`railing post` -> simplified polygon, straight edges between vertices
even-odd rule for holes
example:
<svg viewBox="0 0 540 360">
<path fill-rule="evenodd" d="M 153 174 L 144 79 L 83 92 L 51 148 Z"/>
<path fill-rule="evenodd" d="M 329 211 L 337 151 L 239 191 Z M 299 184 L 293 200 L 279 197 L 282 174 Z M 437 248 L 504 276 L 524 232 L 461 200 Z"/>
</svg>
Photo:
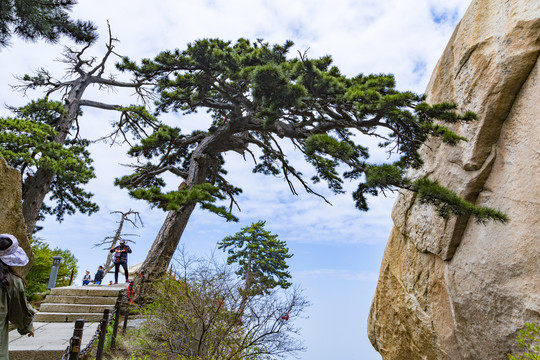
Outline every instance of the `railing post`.
<svg viewBox="0 0 540 360">
<path fill-rule="evenodd" d="M 127 327 L 129 312 L 129 302 L 128 304 L 125 300 L 126 298 L 124 297 L 122 302 L 124 306 L 124 319 L 122 331 L 122 335 L 124 335 Z"/>
<path fill-rule="evenodd" d="M 116 338 L 119 324 L 120 316 L 121 304 L 122 294 L 120 294 L 117 299 L 115 306 L 116 311 L 115 314 L 114 322 L 113 331 L 111 339 L 111 349 L 114 349 L 115 347 Z"/>
<path fill-rule="evenodd" d="M 105 339 L 107 331 L 107 327 L 109 319 L 109 314 L 110 310 L 109 309 L 105 309 L 103 315 L 103 317 L 100 322 L 100 333 L 97 351 L 96 354 L 96 360 L 100 360 L 102 359 L 104 347 Z"/>
<path fill-rule="evenodd" d="M 78 360 L 82 340 L 84 323 L 85 321 L 81 319 L 79 319 L 75 321 L 75 325 L 72 338 L 70 340 L 70 350 L 68 360 Z"/>
</svg>

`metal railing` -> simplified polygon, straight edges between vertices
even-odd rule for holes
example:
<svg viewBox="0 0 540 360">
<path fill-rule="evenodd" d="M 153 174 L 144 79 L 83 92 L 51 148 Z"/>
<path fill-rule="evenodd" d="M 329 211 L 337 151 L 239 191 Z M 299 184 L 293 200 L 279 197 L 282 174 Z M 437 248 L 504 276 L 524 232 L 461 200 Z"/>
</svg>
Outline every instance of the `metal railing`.
<svg viewBox="0 0 540 360">
<path fill-rule="evenodd" d="M 61 359 L 64 360 L 75 360 L 84 359 L 89 356 L 96 341 L 98 342 L 96 353 L 96 360 L 102 360 L 108 325 L 114 320 L 113 330 L 111 337 L 111 350 L 116 346 L 116 340 L 120 318 L 121 309 L 124 308 L 124 320 L 122 334 L 126 330 L 129 312 L 130 303 L 127 292 L 121 292 L 118 297 L 112 312 L 108 309 L 104 310 L 103 316 L 92 338 L 83 350 L 81 350 L 83 331 L 85 321 L 81 319 L 75 321 L 74 331 L 67 348 Z"/>
</svg>

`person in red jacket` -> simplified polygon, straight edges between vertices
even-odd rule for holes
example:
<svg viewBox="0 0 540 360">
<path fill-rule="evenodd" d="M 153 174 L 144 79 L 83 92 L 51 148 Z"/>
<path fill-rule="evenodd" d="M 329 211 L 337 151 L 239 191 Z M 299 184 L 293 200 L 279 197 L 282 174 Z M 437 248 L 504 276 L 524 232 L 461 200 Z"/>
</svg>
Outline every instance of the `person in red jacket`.
<svg viewBox="0 0 540 360">
<path fill-rule="evenodd" d="M 120 238 L 120 245 L 115 247 L 110 250 L 111 253 L 114 253 L 115 277 L 115 284 L 119 283 L 118 282 L 118 274 L 120 266 L 123 266 L 126 282 L 129 282 L 129 278 L 127 262 L 128 253 L 133 253 L 129 246 L 125 244 L 125 240 Z"/>
</svg>

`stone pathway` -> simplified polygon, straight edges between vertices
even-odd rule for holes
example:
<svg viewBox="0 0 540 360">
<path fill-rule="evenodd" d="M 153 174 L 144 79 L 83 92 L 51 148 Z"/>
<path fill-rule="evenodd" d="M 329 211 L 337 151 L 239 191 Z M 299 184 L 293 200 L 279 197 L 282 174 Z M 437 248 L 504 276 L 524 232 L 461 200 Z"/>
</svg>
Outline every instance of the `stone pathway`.
<svg viewBox="0 0 540 360">
<path fill-rule="evenodd" d="M 127 288 L 128 284 L 119 284 L 117 285 L 102 285 L 72 286 L 52 289 L 50 293 L 40 307 L 40 311 L 35 315 L 34 320 L 35 337 L 21 336 L 15 329 L 9 333 L 9 344 L 10 360 L 45 360 L 60 359 L 69 344 L 69 339 L 73 336 L 74 321 L 78 319 L 85 319 L 82 342 L 83 349 L 94 335 L 105 308 L 113 309 L 117 298 L 120 292 Z"/>
<path fill-rule="evenodd" d="M 58 360 L 61 358 L 69 344 L 69 340 L 73 334 L 74 323 L 70 322 L 56 323 L 52 323 L 34 322 L 35 337 L 29 337 L 26 335 L 19 335 L 16 330 L 9 333 L 9 344 L 10 360 Z M 86 322 L 84 328 L 82 342 L 82 348 L 84 348 L 92 338 L 98 326 L 99 322 Z"/>
</svg>

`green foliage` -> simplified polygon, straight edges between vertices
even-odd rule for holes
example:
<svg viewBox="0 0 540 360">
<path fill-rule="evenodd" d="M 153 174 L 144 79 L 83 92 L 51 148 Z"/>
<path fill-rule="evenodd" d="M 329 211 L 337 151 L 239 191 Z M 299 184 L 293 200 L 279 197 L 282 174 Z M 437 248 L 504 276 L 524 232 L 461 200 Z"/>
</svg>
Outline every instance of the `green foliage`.
<svg viewBox="0 0 540 360">
<path fill-rule="evenodd" d="M 121 360 L 116 357 L 106 356 L 115 350 L 111 348 L 112 338 L 114 327 L 114 318 L 108 325 L 106 329 L 104 345 L 103 350 L 103 357 L 107 359 L 115 360 L 116 359 Z M 85 359 L 90 360 L 95 360 L 97 351 L 97 341 L 94 346 L 91 350 L 88 355 L 86 355 Z M 122 338 L 122 334 L 118 331 L 115 344 L 117 348 L 121 346 Z M 146 360 L 146 358 L 141 358 L 135 356 L 137 355 L 132 354 L 129 359 L 136 360 Z"/>
<path fill-rule="evenodd" d="M 24 0 L 4 0 L 0 2 L 0 47 L 7 46 L 12 35 L 15 34 L 26 40 L 36 41 L 39 37 L 51 42 L 56 42 L 61 35 L 66 35 L 77 42 L 81 42 L 86 43 L 94 41 L 97 37 L 96 28 L 91 22 L 78 20 L 74 21 L 69 19 L 68 12 L 76 2 L 72 0 L 62 0 L 60 1 L 52 0 L 30 1 Z"/>
<path fill-rule="evenodd" d="M 156 156 L 161 156 L 160 164 L 156 166 L 149 162 L 139 167 L 138 172 L 115 180 L 115 185 L 129 189 L 129 193 L 133 198 L 147 200 L 152 206 L 168 211 L 177 210 L 182 206 L 196 203 L 200 204 L 203 209 L 208 210 L 230 221 L 238 220 L 231 212 L 231 210 L 214 204 L 217 200 L 226 200 L 226 194 L 239 194 L 241 189 L 225 185 L 223 179 L 209 176 L 206 183 L 198 184 L 173 191 L 164 191 L 165 181 L 157 175 L 163 173 L 161 166 L 174 167 L 174 172 L 177 173 L 188 170 L 189 162 L 185 159 L 189 159 L 193 146 L 181 146 L 181 142 L 187 137 L 180 134 L 180 129 L 162 125 L 152 135 L 141 139 L 141 143 L 130 148 L 129 155 L 138 157 L 142 156 L 149 158 Z M 223 160 L 220 156 L 213 165 L 217 167 L 223 165 Z M 226 174 L 224 170 L 218 168 L 217 173 Z M 201 132 L 195 132 L 191 136 L 198 137 Z M 150 177 L 144 175 L 153 173 L 157 174 Z"/>
<path fill-rule="evenodd" d="M 145 106 L 137 105 L 132 105 L 123 107 L 115 109 L 121 113 L 119 120 L 112 123 L 113 128 L 118 129 L 124 135 L 129 132 L 135 139 L 141 139 L 142 134 L 146 135 L 145 128 L 150 127 L 157 128 L 159 123 L 155 116 L 148 111 Z"/>
<path fill-rule="evenodd" d="M 381 190 L 383 192 L 387 190 L 391 191 L 393 187 L 403 187 L 410 182 L 404 177 L 405 171 L 399 164 L 382 164 L 380 165 L 365 165 L 364 169 L 365 181 L 364 183 L 360 183 L 357 190 L 353 194 L 357 208 L 364 211 L 368 210 L 367 200 L 365 196 L 367 194 L 377 196 Z M 355 178 L 362 174 L 356 171 L 352 171 L 345 175 L 350 178 Z"/>
<path fill-rule="evenodd" d="M 448 218 L 452 215 L 463 216 L 468 216 L 472 214 L 477 222 L 482 223 L 492 220 L 505 223 L 509 220 L 508 216 L 501 212 L 487 207 L 477 206 L 469 202 L 462 199 L 456 194 L 440 185 L 437 181 L 433 181 L 428 179 L 417 179 L 413 184 L 416 189 L 420 202 L 431 204 L 437 207 L 440 216 L 444 218 Z"/>
<path fill-rule="evenodd" d="M 185 188 L 177 191 L 163 192 L 157 187 L 152 187 L 144 189 L 140 188 L 128 191 L 133 198 L 146 200 L 154 206 L 169 211 L 179 210 L 181 206 L 190 204 L 199 203 L 201 207 L 227 219 L 229 221 L 237 221 L 237 218 L 223 207 L 212 205 L 217 199 L 224 199 L 224 196 L 221 194 L 220 189 L 208 183 L 195 185 L 191 188 Z M 122 179 L 117 179 L 115 183 L 119 186 L 122 182 Z"/>
<path fill-rule="evenodd" d="M 394 76 L 387 74 L 345 76 L 333 65 L 330 55 L 310 60 L 304 53 L 295 58 L 286 56 L 293 44 L 289 41 L 282 45 L 271 45 L 260 40 L 253 42 L 241 38 L 235 43 L 216 39 L 203 39 L 187 45 L 185 50 L 163 51 L 153 59 L 145 59 L 138 65 L 126 57 L 117 66 L 119 70 L 132 72 L 139 81 L 155 81 L 160 98 L 157 104 L 158 111 L 180 111 L 186 114 L 205 109 L 214 120 L 208 130 L 183 135 L 180 128 L 161 128 L 134 148 L 130 155 L 148 159 L 147 163 L 138 167 L 136 172 L 123 178 L 119 184 L 131 190 L 138 187 L 162 186 L 161 173 L 169 172 L 186 179 L 191 169 L 201 169 L 207 182 L 218 187 L 234 204 L 234 195 L 241 191 L 224 180 L 225 166 L 222 154 L 228 151 L 246 152 L 247 148 L 254 158 L 254 146 L 261 154 L 252 171 L 268 175 L 283 176 L 295 194 L 294 180 L 298 181 L 309 193 L 316 193 L 288 160 L 280 139 L 288 140 L 305 155 L 305 160 L 313 166 L 316 174 L 310 179 L 315 183 L 324 181 L 334 193 L 343 193 L 343 180 L 349 178 L 359 182 L 353 197 L 359 210 L 368 211 L 367 196 L 400 189 L 415 191 L 422 189 L 419 199 L 436 207 L 442 215 L 456 214 L 473 216 L 483 223 L 486 219 L 503 220 L 501 213 L 467 205 L 445 192 L 438 195 L 433 193 L 443 188 L 420 184 L 414 184 L 404 175 L 407 168 L 420 168 L 423 163 L 418 150 L 429 137 L 434 137 L 451 146 L 467 140 L 450 129 L 453 125 L 473 121 L 477 118 L 473 112 L 457 113 L 456 104 L 446 103 L 431 105 L 426 103 L 424 95 L 396 89 Z M 379 146 L 400 157 L 394 164 L 370 164 L 368 148 L 359 143 L 358 133 L 382 139 Z"/>
<path fill-rule="evenodd" d="M 392 190 L 392 188 L 400 188 L 410 190 L 416 192 L 418 201 L 422 204 L 428 204 L 434 206 L 437 210 L 439 215 L 447 220 L 451 216 L 473 216 L 478 223 L 485 223 L 490 220 L 498 222 L 505 223 L 509 221 L 508 216 L 501 212 L 487 207 L 476 205 L 459 197 L 457 194 L 441 185 L 436 181 L 425 178 L 418 179 L 413 181 L 409 179 L 405 176 L 405 170 L 398 161 L 397 163 L 392 164 L 372 165 L 366 166 L 365 176 L 366 178 L 365 182 L 358 187 L 362 192 L 374 195 L 378 195 L 379 191 Z M 357 208 L 363 209 L 367 209 L 367 204 L 362 196 L 357 197 L 355 192 L 356 204 Z"/>
<path fill-rule="evenodd" d="M 288 249 L 285 241 L 279 240 L 277 235 L 270 232 L 264 229 L 265 221 L 259 221 L 241 229 L 241 231 L 231 236 L 226 237 L 218 243 L 218 248 L 228 252 L 227 264 L 235 264 L 238 266 L 237 275 L 241 276 L 245 283 L 244 294 L 251 296 L 266 293 L 277 287 L 285 289 L 293 285 L 287 279 L 291 278 L 286 261 L 294 255 L 288 253 Z"/>
<path fill-rule="evenodd" d="M 105 340 L 104 345 L 104 350 L 105 352 L 109 350 L 110 350 L 111 346 L 112 338 L 114 327 L 114 318 L 109 324 L 107 327 L 106 332 Z"/>
<path fill-rule="evenodd" d="M 66 112 L 61 103 L 42 99 L 37 101 L 33 101 L 23 107 L 12 109 L 17 117 L 13 118 L 0 118 L 0 156 L 4 157 L 10 166 L 17 168 L 22 173 L 23 188 L 26 179 L 34 175 L 38 168 L 46 169 L 54 174 L 51 189 L 50 201 L 54 202 L 55 206 L 42 205 L 42 213 L 54 214 L 59 222 L 63 220 L 65 214 L 72 214 L 76 211 L 91 214 L 99 210 L 98 206 L 90 200 L 93 195 L 83 189 L 80 185 L 86 184 L 95 176 L 91 158 L 87 149 L 89 140 L 69 139 L 63 144 L 53 141 L 57 133 L 53 128 L 55 124 Z"/>
<path fill-rule="evenodd" d="M 150 358 L 148 355 L 144 355 L 143 357 L 136 356 L 138 355 L 136 353 L 132 353 L 129 358 L 129 360 L 150 360 Z"/>
<path fill-rule="evenodd" d="M 526 349 L 524 353 L 512 355 L 507 353 L 509 360 L 540 360 L 540 328 L 532 323 L 528 322 L 525 324 L 526 328 L 521 330 L 517 336 L 517 341 L 520 348 Z"/>
<path fill-rule="evenodd" d="M 63 250 L 59 248 L 51 249 L 47 243 L 39 239 L 34 239 L 32 245 L 32 249 L 34 256 L 34 264 L 30 271 L 26 277 L 27 284 L 26 289 L 26 295 L 30 298 L 33 294 L 46 292 L 51 269 L 53 256 L 61 256 L 63 259 L 60 264 L 57 277 L 56 286 L 68 286 L 71 278 L 72 270 L 75 278 L 77 274 L 77 260 L 73 254 L 68 250 Z"/>
<path fill-rule="evenodd" d="M 149 355 L 145 355 L 141 357 L 139 356 L 134 352 L 132 353 L 131 353 L 129 358 L 127 359 L 130 360 L 150 360 L 150 359 Z M 117 358 L 112 359 L 115 360 L 121 360 L 123 359 Z"/>
</svg>

